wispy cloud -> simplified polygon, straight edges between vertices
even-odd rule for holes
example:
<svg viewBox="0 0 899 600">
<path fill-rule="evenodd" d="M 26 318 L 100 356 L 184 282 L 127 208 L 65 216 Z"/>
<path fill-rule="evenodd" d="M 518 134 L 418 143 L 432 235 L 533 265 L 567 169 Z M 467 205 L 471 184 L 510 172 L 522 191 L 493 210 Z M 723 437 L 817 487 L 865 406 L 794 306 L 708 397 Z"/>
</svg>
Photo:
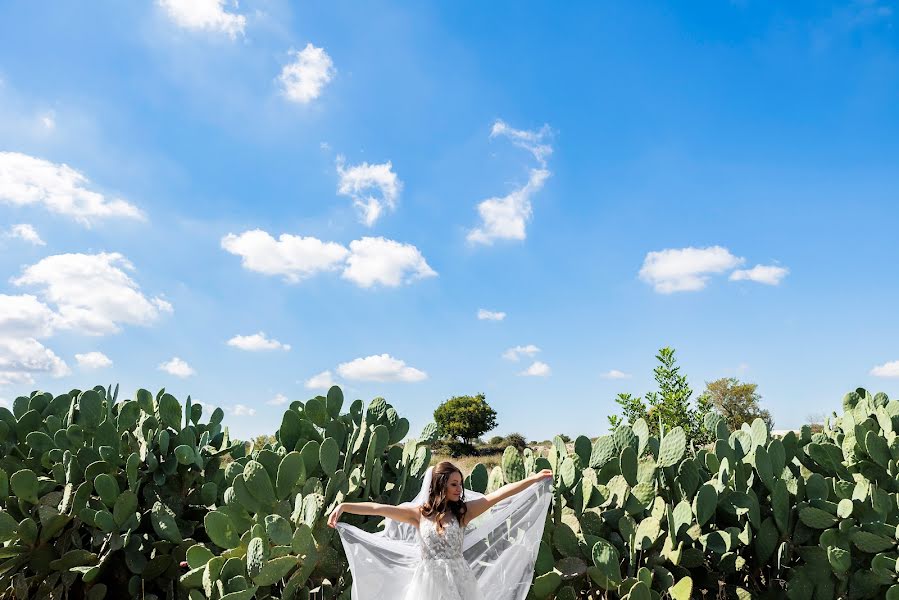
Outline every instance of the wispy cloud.
<svg viewBox="0 0 899 600">
<path fill-rule="evenodd" d="M 34 245 L 44 246 L 46 244 L 41 238 L 33 226 L 29 224 L 17 224 L 12 226 L 6 235 L 11 238 L 18 238 Z"/>
<path fill-rule="evenodd" d="M 305 388 L 312 389 L 327 390 L 335 384 L 332 374 L 330 370 L 325 370 L 311 377 L 304 382 Z"/>
<path fill-rule="evenodd" d="M 510 348 L 503 353 L 502 358 L 513 361 L 518 361 L 523 356 L 531 357 L 540 351 L 540 348 L 532 344 L 522 346 L 521 345 Z"/>
<path fill-rule="evenodd" d="M 737 281 L 746 280 L 769 285 L 778 285 L 790 271 L 787 268 L 774 265 L 756 265 L 755 267 L 745 270 L 736 270 L 732 272 L 729 278 L 732 281 Z"/>
<path fill-rule="evenodd" d="M 285 404 L 289 401 L 287 396 L 283 394 L 279 393 L 274 397 L 265 403 L 274 406 L 280 406 Z"/>
<path fill-rule="evenodd" d="M 477 318 L 480 320 L 485 320 L 500 321 L 504 320 L 506 316 L 506 312 L 496 311 L 492 311 L 484 309 L 479 309 L 477 313 Z"/>
<path fill-rule="evenodd" d="M 541 167 L 531 169 L 526 184 L 501 197 L 491 197 L 478 204 L 478 212 L 481 218 L 481 224 L 468 232 L 467 240 L 472 243 L 491 245 L 497 240 L 522 240 L 526 238 L 526 226 L 532 215 L 532 198 L 544 185 L 551 173 L 547 168 L 546 160 L 552 151 L 552 147 L 544 140 L 550 136 L 550 129 L 546 124 L 538 131 L 518 130 L 510 127 L 504 122 L 499 120 L 494 123 L 491 132 L 491 138 L 500 136 L 509 138 L 514 144 L 527 150 L 536 158 Z"/>
<path fill-rule="evenodd" d="M 606 379 L 624 379 L 631 378 L 631 375 L 616 369 L 613 369 L 609 371 L 601 374 L 600 377 Z"/>
</svg>

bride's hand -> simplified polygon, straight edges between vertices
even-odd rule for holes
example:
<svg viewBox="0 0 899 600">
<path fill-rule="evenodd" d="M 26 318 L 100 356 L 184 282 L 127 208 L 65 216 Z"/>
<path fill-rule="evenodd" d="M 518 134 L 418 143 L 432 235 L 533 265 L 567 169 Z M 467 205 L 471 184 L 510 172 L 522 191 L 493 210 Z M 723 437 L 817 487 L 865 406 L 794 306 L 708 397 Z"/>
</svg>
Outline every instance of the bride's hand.
<svg viewBox="0 0 899 600">
<path fill-rule="evenodd" d="M 343 504 L 339 504 L 330 514 L 328 520 L 328 525 L 333 528 L 335 528 L 338 521 L 343 511 Z"/>
<path fill-rule="evenodd" d="M 541 481 L 545 479 L 551 479 L 554 475 L 551 469 L 544 469 L 539 472 L 532 475 L 535 481 Z"/>
</svg>

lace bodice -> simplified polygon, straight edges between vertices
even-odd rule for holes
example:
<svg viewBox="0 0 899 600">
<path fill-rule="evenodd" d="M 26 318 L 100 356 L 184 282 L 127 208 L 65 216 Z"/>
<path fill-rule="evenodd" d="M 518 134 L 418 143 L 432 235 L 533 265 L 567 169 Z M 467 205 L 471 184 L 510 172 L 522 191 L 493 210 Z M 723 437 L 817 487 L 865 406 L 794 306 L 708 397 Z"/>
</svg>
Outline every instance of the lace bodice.
<svg viewBox="0 0 899 600">
<path fill-rule="evenodd" d="M 420 520 L 419 528 L 422 556 L 424 560 L 451 559 L 462 558 L 462 548 L 464 531 L 455 517 L 451 516 L 444 526 L 443 533 L 438 533 L 435 521 L 422 516 Z"/>
</svg>

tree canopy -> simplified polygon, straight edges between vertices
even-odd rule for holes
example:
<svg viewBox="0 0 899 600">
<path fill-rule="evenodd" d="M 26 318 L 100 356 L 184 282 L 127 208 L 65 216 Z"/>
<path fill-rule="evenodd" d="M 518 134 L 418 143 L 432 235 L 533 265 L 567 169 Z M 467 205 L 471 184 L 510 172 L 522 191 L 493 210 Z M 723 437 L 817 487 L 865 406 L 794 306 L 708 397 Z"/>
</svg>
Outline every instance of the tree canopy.
<svg viewBox="0 0 899 600">
<path fill-rule="evenodd" d="M 496 427 L 496 412 L 487 404 L 484 393 L 480 393 L 474 396 L 455 396 L 441 403 L 434 412 L 434 418 L 440 434 L 446 437 L 460 439 L 466 444 L 488 432 Z"/>
<path fill-rule="evenodd" d="M 770 431 L 773 427 L 773 420 L 769 411 L 761 408 L 760 404 L 761 396 L 757 390 L 757 384 L 753 383 L 742 382 L 735 378 L 722 378 L 706 383 L 706 389 L 700 397 L 711 404 L 725 419 L 732 430 L 738 430 L 744 422 L 750 424 L 757 418 L 762 419 Z"/>
</svg>

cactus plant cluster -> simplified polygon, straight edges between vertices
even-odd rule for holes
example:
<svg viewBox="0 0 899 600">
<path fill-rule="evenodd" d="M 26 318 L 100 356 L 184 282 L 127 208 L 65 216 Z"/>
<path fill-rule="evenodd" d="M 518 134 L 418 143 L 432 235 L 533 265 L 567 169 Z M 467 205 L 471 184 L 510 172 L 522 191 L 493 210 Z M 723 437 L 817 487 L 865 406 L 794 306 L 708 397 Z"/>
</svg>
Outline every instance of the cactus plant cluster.
<svg viewBox="0 0 899 600">
<path fill-rule="evenodd" d="M 899 401 L 859 389 L 844 396 L 844 415 L 829 420 L 823 432 L 813 434 L 808 426 L 775 439 L 760 419 L 732 433 L 718 414 L 709 414 L 704 424 L 716 440 L 705 448 L 687 448 L 684 432 L 677 427 L 656 438 L 642 419 L 594 440 L 578 436 L 571 449 L 557 436 L 551 448 L 540 456 L 507 448 L 501 464 L 490 472 L 478 465 L 467 480 L 476 490 L 490 490 L 547 466 L 555 472 L 555 498 L 537 559 L 535 579 L 528 598 L 566 600 L 578 598 L 789 598 L 799 600 L 842 598 L 899 598 Z"/>
<path fill-rule="evenodd" d="M 91 598 L 103 598 L 109 590 L 132 594 L 174 595 L 179 573 L 178 561 L 187 549 L 183 541 L 193 535 L 209 505 L 215 505 L 226 482 L 220 464 L 223 456 L 243 449 L 242 443 L 232 445 L 221 424 L 224 413 L 217 409 L 207 423 L 201 423 L 202 407 L 187 400 L 185 407 L 162 389 L 155 397 L 141 388 L 132 400 L 117 402 L 118 391 L 98 387 L 85 391 L 75 390 L 59 396 L 39 392 L 14 400 L 12 410 L 0 407 L 0 543 L 0 594 L 27 597 L 62 597 L 76 586 Z"/>
<path fill-rule="evenodd" d="M 410 499 L 418 490 L 430 459 L 429 444 L 435 439 L 436 427 L 431 423 L 419 439 L 406 439 L 410 425 L 383 398 L 376 398 L 363 410 L 362 400 L 354 401 L 346 414 L 341 414 L 343 395 L 336 385 L 323 397 L 293 403 L 285 413 L 274 444 L 267 444 L 234 461 L 225 468 L 226 488 L 220 505 L 206 515 L 204 526 L 210 543 L 197 543 L 186 551 L 190 570 L 181 579 L 182 588 L 188 589 L 192 600 L 209 599 L 236 600 L 265 597 L 308 599 L 313 591 L 316 598 L 349 598 L 352 585 L 337 533 L 326 525 L 327 514 L 342 501 L 373 501 L 396 503 Z M 348 515 L 348 521 L 372 531 L 381 519 Z"/>
<path fill-rule="evenodd" d="M 172 395 L 138 390 L 133 400 L 117 401 L 117 391 L 100 387 L 57 396 L 38 392 L 15 400 L 11 411 L 0 407 L 0 597 L 100 597 L 124 594 L 149 598 L 244 600 L 251 598 L 350 599 L 351 576 L 337 536 L 326 525 L 326 515 L 341 501 L 405 502 L 415 494 L 428 463 L 437 428 L 430 423 L 418 438 L 408 438 L 409 424 L 385 400 L 354 401 L 345 414 L 341 389 L 289 406 L 273 443 L 253 448 L 230 439 L 219 409 L 203 424 L 201 406 L 188 400 L 183 407 Z M 558 436 L 547 451 L 506 447 L 501 464 L 490 470 L 478 463 L 464 481 L 467 488 L 486 493 L 548 467 L 554 471 L 554 497 L 537 558 L 529 600 L 696 598 L 703 597 L 820 599 L 837 598 L 899 598 L 899 401 L 860 389 L 845 395 L 842 415 L 828 420 L 822 433 L 804 429 L 775 439 L 760 419 L 731 432 L 719 415 L 710 414 L 703 425 L 716 439 L 704 448 L 690 447 L 680 427 L 654 436 L 642 419 L 593 440 L 581 435 L 569 446 Z M 380 525 L 377 517 L 346 515 L 348 521 L 369 531 Z"/>
</svg>

